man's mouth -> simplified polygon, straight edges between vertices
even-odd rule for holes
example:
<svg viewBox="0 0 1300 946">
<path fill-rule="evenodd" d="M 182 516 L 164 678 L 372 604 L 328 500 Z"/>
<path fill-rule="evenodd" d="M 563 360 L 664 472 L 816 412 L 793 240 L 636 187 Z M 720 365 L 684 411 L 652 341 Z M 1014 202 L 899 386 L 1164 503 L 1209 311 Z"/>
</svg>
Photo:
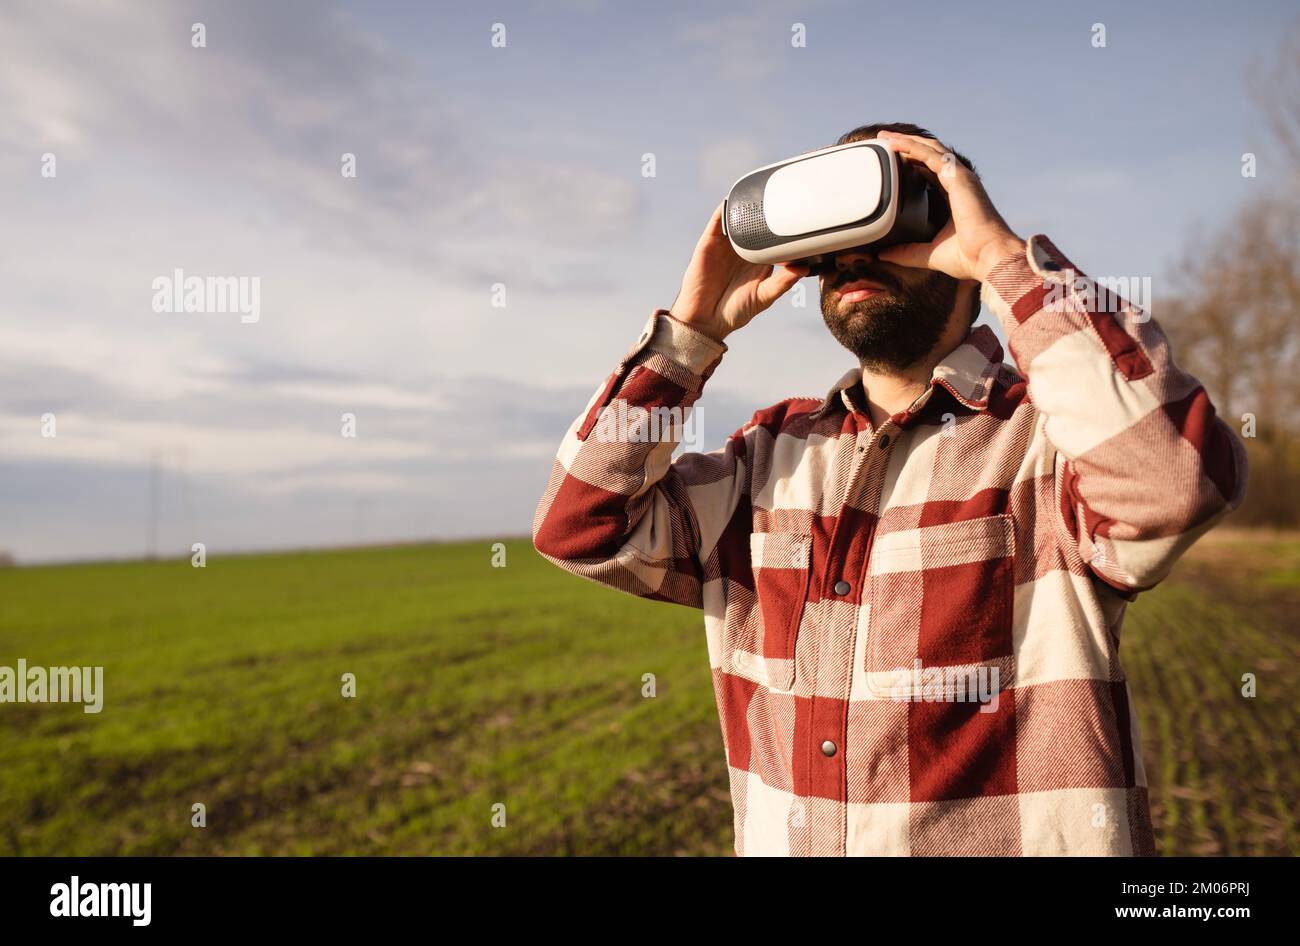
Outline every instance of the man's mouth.
<svg viewBox="0 0 1300 946">
<path fill-rule="evenodd" d="M 841 286 L 838 291 L 842 303 L 853 303 L 887 292 L 886 288 L 875 282 L 860 279 L 851 281 Z"/>
</svg>

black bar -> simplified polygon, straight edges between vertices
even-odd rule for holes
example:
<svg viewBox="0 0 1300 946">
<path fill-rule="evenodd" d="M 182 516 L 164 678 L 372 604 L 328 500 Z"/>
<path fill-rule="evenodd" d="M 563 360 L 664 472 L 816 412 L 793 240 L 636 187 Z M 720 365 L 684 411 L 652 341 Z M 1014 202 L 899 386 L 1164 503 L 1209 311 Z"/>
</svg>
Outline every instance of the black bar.
<svg viewBox="0 0 1300 946">
<path fill-rule="evenodd" d="M 1294 860 L 1286 858 L 1218 859 L 889 859 L 782 861 L 766 859 L 466 858 L 10 858 L 0 860 L 0 913 L 6 932 L 33 927 L 45 932 L 144 935 L 162 932 L 245 933 L 276 929 L 334 934 L 350 929 L 375 933 L 377 923 L 399 923 L 446 934 L 471 922 L 483 933 L 510 922 L 537 923 L 537 933 L 614 923 L 628 935 L 666 931 L 675 915 L 705 936 L 713 924 L 763 935 L 767 923 L 862 923 L 864 932 L 885 926 L 907 931 L 972 935 L 1132 925 L 1157 930 L 1172 924 L 1180 931 L 1193 924 L 1228 934 L 1253 920 L 1285 921 L 1293 915 Z M 91 884 L 149 884 L 150 924 L 136 927 L 130 917 L 51 916 L 55 884 L 69 885 L 75 875 L 83 895 Z M 1246 908 L 1248 916 L 1160 916 L 1163 909 Z M 1117 909 L 1155 908 L 1156 916 L 1118 916 Z"/>
</svg>

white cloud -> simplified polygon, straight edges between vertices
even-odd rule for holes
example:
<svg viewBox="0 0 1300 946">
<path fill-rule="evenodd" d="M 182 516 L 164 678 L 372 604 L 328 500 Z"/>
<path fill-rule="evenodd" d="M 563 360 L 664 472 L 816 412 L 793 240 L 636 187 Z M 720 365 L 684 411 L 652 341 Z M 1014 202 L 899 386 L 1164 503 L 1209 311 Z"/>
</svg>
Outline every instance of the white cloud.
<svg viewBox="0 0 1300 946">
<path fill-rule="evenodd" d="M 8 181 L 0 196 L 0 285 L 0 448 L 7 463 L 60 464 L 89 479 L 148 464 L 157 450 L 184 452 L 196 476 L 226 477 L 236 491 L 433 489 L 428 476 L 401 466 L 419 460 L 491 463 L 528 457 L 544 472 L 556 431 L 514 430 L 519 404 L 475 395 L 526 377 L 530 365 L 559 362 L 572 347 L 560 333 L 544 330 L 543 311 L 572 311 L 574 300 L 616 285 L 592 259 L 639 211 L 632 163 L 625 178 L 585 165 L 573 147 L 548 147 L 544 128 L 519 143 L 467 86 L 429 87 L 428 67 L 337 8 L 317 3 L 152 4 L 45 2 L 0 7 L 0 171 Z M 261 321 L 245 326 L 236 314 L 153 313 L 151 280 L 176 268 L 194 275 L 256 275 L 261 281 Z M 363 434 L 354 442 L 339 436 L 339 413 L 357 412 Z M 489 291 L 496 280 L 508 284 L 510 309 L 491 309 Z M 56 409 L 60 436 L 40 438 L 39 417 Z M 207 49 L 190 47 L 190 23 L 207 24 Z M 340 176 L 340 154 L 357 155 L 357 179 Z M 40 155 L 55 152 L 58 177 L 40 177 Z M 10 543 L 47 547 L 41 536 L 9 537 Z M 474 435 L 500 426 L 515 432 L 493 440 Z"/>
</svg>

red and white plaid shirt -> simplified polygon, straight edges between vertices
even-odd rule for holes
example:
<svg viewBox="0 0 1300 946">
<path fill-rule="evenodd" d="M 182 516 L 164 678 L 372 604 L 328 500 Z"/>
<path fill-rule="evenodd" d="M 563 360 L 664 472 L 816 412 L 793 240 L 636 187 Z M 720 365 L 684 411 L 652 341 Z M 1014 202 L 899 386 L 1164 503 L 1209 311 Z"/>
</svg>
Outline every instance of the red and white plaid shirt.
<svg viewBox="0 0 1300 946">
<path fill-rule="evenodd" d="M 855 369 L 822 400 L 794 398 L 760 411 L 715 452 L 673 455 L 677 432 L 657 442 L 635 430 L 600 437 L 602 412 L 690 408 L 727 348 L 656 309 L 644 331 L 565 437 L 533 526 L 535 548 L 567 571 L 640 596 L 702 608 L 733 800 L 738 855 L 944 854 L 1030 855 L 1155 853 L 1137 725 L 1117 648 L 1126 602 L 1163 579 L 1180 553 L 1242 500 L 1245 454 L 1198 382 L 1173 364 L 1164 334 L 1146 314 L 1089 282 L 1041 235 L 996 267 L 982 287 L 982 300 L 1001 319 L 1021 374 L 1005 363 L 995 334 L 979 327 L 935 368 L 930 386 L 908 409 L 873 428 Z"/>
</svg>

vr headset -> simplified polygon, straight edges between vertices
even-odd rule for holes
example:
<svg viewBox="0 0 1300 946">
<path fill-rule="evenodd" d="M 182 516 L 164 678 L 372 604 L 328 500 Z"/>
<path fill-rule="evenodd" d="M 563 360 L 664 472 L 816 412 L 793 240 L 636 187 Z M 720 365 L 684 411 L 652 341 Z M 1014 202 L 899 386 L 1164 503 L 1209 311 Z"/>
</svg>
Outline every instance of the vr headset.
<svg viewBox="0 0 1300 946">
<path fill-rule="evenodd" d="M 833 267 L 835 251 L 864 246 L 879 248 L 900 243 L 930 241 L 949 220 L 950 210 L 944 189 L 897 155 L 886 140 L 871 139 L 826 148 L 759 168 L 735 181 L 724 203 L 723 227 L 736 253 L 744 259 L 759 264 L 798 263 L 809 265 L 815 275 Z"/>
</svg>

